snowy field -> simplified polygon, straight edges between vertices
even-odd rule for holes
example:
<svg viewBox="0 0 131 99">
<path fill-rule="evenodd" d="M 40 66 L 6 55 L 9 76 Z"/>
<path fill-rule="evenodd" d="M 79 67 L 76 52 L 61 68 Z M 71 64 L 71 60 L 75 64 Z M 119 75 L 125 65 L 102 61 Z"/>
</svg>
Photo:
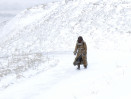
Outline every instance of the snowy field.
<svg viewBox="0 0 131 99">
<path fill-rule="evenodd" d="M 126 1 L 122 0 L 102 0 L 94 0 L 90 1 L 86 0 L 68 0 L 65 2 L 58 2 L 46 4 L 41 5 L 26 9 L 20 13 L 11 20 L 4 25 L 1 37 L 0 47 L 0 99 L 67 99 L 131 99 L 131 85 L 130 87 L 131 79 L 131 60 L 131 48 L 130 44 L 131 40 L 131 1 L 129 0 Z M 74 49 L 77 38 L 80 34 L 83 37 L 87 44 L 88 49 L 87 53 L 88 67 L 89 68 L 85 69 L 81 66 L 81 70 L 77 70 L 73 63 L 75 57 L 73 54 Z"/>
<path fill-rule="evenodd" d="M 58 52 L 50 53 L 49 56 L 55 55 L 54 56 L 59 60 L 58 64 L 54 67 L 46 71 L 44 71 L 30 78 L 17 82 L 17 84 L 14 84 L 6 89 L 0 92 L 0 99 L 52 99 L 82 99 L 88 99 L 86 98 L 93 99 L 112 99 L 118 99 L 116 98 L 123 99 L 130 99 L 131 97 L 131 93 L 130 95 L 131 89 L 131 85 L 130 87 L 131 80 L 130 75 L 131 77 L 131 71 L 130 73 L 131 68 L 131 64 L 130 60 L 131 56 L 131 53 L 118 51 L 113 51 L 113 52 L 101 50 L 88 50 L 88 60 L 89 64 L 87 69 L 84 69 L 83 65 L 82 67 L 81 65 L 81 70 L 77 70 L 76 67 L 72 66 L 72 62 L 74 58 L 72 52 Z"/>
</svg>

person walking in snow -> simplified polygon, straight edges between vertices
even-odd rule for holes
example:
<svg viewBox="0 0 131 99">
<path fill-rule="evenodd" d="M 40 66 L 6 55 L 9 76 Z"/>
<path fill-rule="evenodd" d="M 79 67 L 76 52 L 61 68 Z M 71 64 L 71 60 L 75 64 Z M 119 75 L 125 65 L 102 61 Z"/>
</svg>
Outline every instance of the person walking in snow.
<svg viewBox="0 0 131 99">
<path fill-rule="evenodd" d="M 79 36 L 75 47 L 74 55 L 76 55 L 76 57 L 73 63 L 75 67 L 77 64 L 78 68 L 76 69 L 80 69 L 80 65 L 83 64 L 86 69 L 88 64 L 87 63 L 87 47 L 86 43 L 83 39 L 82 36 Z"/>
</svg>

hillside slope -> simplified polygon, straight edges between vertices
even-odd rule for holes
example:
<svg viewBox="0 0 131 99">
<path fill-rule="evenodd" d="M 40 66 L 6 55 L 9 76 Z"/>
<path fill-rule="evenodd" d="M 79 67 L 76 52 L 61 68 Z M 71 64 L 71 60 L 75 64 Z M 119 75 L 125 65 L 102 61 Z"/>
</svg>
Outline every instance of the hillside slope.
<svg viewBox="0 0 131 99">
<path fill-rule="evenodd" d="M 26 53 L 39 52 L 57 50 L 55 51 L 64 50 L 70 50 L 74 48 L 74 45 L 78 36 L 82 35 L 88 43 L 89 48 L 94 47 L 98 48 L 111 49 L 123 49 L 130 50 L 129 45 L 128 47 L 127 41 L 129 41 L 130 43 L 131 37 L 130 35 L 131 31 L 130 27 L 131 25 L 130 21 L 131 19 L 131 14 L 130 10 L 131 8 L 131 4 L 130 2 L 114 1 L 106 2 L 108 1 L 100 1 L 98 0 L 98 2 L 82 0 L 82 1 L 78 0 L 76 1 L 71 1 L 65 4 L 66 3 L 55 2 L 57 3 L 51 3 L 47 5 L 41 5 L 24 11 L 19 14 L 4 27 L 4 29 L 3 33 L 5 36 L 1 38 L 1 42 L 0 46 L 2 50 L 4 50 L 2 53 L 11 54 L 12 52 L 13 54 L 16 49 Z"/>
</svg>

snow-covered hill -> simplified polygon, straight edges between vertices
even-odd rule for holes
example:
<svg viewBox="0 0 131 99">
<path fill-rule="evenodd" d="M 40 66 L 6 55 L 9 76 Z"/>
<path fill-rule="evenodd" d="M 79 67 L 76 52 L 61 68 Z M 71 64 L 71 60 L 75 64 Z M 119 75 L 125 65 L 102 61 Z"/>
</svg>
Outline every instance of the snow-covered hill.
<svg viewBox="0 0 131 99">
<path fill-rule="evenodd" d="M 41 75 L 44 75 L 43 71 L 45 71 L 45 76 L 47 73 L 47 77 L 51 77 L 51 81 L 59 85 L 58 82 L 65 79 L 61 79 L 70 75 L 64 76 L 64 75 L 73 73 L 78 75 L 75 79 L 81 75 L 89 75 L 93 73 L 80 73 L 80 75 L 75 71 L 69 69 L 74 69 L 74 67 L 71 68 L 73 59 L 72 53 L 78 36 L 81 35 L 87 43 L 88 47 L 88 53 L 89 67 L 92 66 L 89 70 L 93 70 L 95 74 L 91 77 L 98 78 L 96 77 L 101 71 L 101 80 L 99 84 L 105 79 L 105 85 L 104 89 L 110 89 L 110 93 L 115 84 L 123 80 L 123 75 L 125 75 L 125 81 L 123 85 L 125 84 L 130 74 L 127 69 L 131 70 L 129 61 L 131 50 L 130 41 L 131 43 L 131 4 L 130 0 L 125 1 L 123 0 L 90 0 L 66 0 L 66 2 L 58 2 L 40 5 L 35 7 L 24 10 L 5 25 L 0 38 L 1 39 L 0 44 L 0 75 L 2 83 L 0 87 L 5 88 L 14 83 L 21 81 L 22 78 L 28 78 L 39 73 L 43 73 Z M 91 82 L 87 84 L 93 86 L 89 88 L 92 89 L 94 84 L 98 87 L 96 83 L 99 79 L 93 80 L 88 76 L 87 78 L 91 80 Z M 56 89 L 50 81 L 44 82 L 44 78 L 41 85 L 46 86 L 48 82 L 54 89 Z M 103 91 L 99 91 L 96 87 L 96 90 L 89 93 L 96 94 L 100 92 L 100 96 Z M 56 67 L 49 71 L 53 75 L 49 75 L 47 69 L 53 68 L 51 67 Z M 61 70 L 64 69 L 60 74 L 64 74 L 59 78 L 59 70 Z M 115 79 L 120 76 L 120 79 L 115 80 L 116 82 L 111 81 Z M 72 84 L 75 80 L 67 79 L 67 82 L 71 80 Z M 108 83 L 111 83 L 111 89 L 109 88 Z M 66 84 L 61 82 L 60 85 L 63 86 Z M 35 88 L 38 84 L 33 83 Z M 27 99 L 25 97 L 17 99 Z M 85 86 L 89 92 L 88 87 L 90 86 Z M 106 73 L 105 77 L 102 73 Z M 61 60 L 62 56 L 65 59 Z M 85 80 L 83 81 L 88 82 L 89 80 Z M 21 79 L 15 80 L 20 77 Z M 56 75 L 58 77 L 52 77 Z M 116 76 L 113 78 L 113 74 Z M 43 79 L 40 76 L 39 79 Z M 81 85 L 82 83 L 76 83 Z M 71 92 L 73 92 L 73 86 Z M 66 64 L 65 60 L 68 61 Z M 111 75 L 110 71 L 113 73 Z M 57 78 L 59 80 L 57 83 Z M 111 65 L 111 69 L 109 68 Z M 45 89 L 43 88 L 46 93 Z M 60 56 L 58 54 L 59 52 Z M 83 98 L 78 98 L 79 99 Z"/>
<path fill-rule="evenodd" d="M 131 24 L 130 22 L 131 18 L 131 14 L 130 10 L 131 8 L 131 4 L 130 2 L 114 1 L 99 1 L 95 2 L 83 0 L 82 1 L 78 0 L 76 1 L 71 1 L 65 4 L 66 3 L 61 3 L 59 2 L 55 3 L 51 3 L 47 5 L 41 5 L 24 11 L 19 14 L 4 27 L 5 28 L 3 32 L 5 36 L 4 38 L 2 35 L 2 40 L 0 45 L 1 49 L 5 49 L 6 50 L 6 54 L 8 53 L 12 53 L 17 49 L 21 51 L 23 51 L 27 53 L 32 52 L 54 51 L 55 49 L 56 51 L 63 50 L 68 50 L 74 48 L 74 45 L 78 36 L 81 34 L 88 43 L 89 48 L 92 47 L 111 49 L 123 49 L 130 50 L 130 49 L 126 41 L 129 40 L 130 42 L 130 36 L 131 30 L 130 28 Z"/>
</svg>

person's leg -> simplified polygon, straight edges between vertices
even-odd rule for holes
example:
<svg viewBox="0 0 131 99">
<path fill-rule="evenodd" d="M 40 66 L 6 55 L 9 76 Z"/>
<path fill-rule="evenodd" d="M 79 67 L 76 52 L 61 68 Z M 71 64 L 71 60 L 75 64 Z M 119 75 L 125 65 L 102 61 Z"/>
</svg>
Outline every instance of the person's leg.
<svg viewBox="0 0 131 99">
<path fill-rule="evenodd" d="M 80 70 L 80 65 L 79 63 L 77 69 Z"/>
</svg>

